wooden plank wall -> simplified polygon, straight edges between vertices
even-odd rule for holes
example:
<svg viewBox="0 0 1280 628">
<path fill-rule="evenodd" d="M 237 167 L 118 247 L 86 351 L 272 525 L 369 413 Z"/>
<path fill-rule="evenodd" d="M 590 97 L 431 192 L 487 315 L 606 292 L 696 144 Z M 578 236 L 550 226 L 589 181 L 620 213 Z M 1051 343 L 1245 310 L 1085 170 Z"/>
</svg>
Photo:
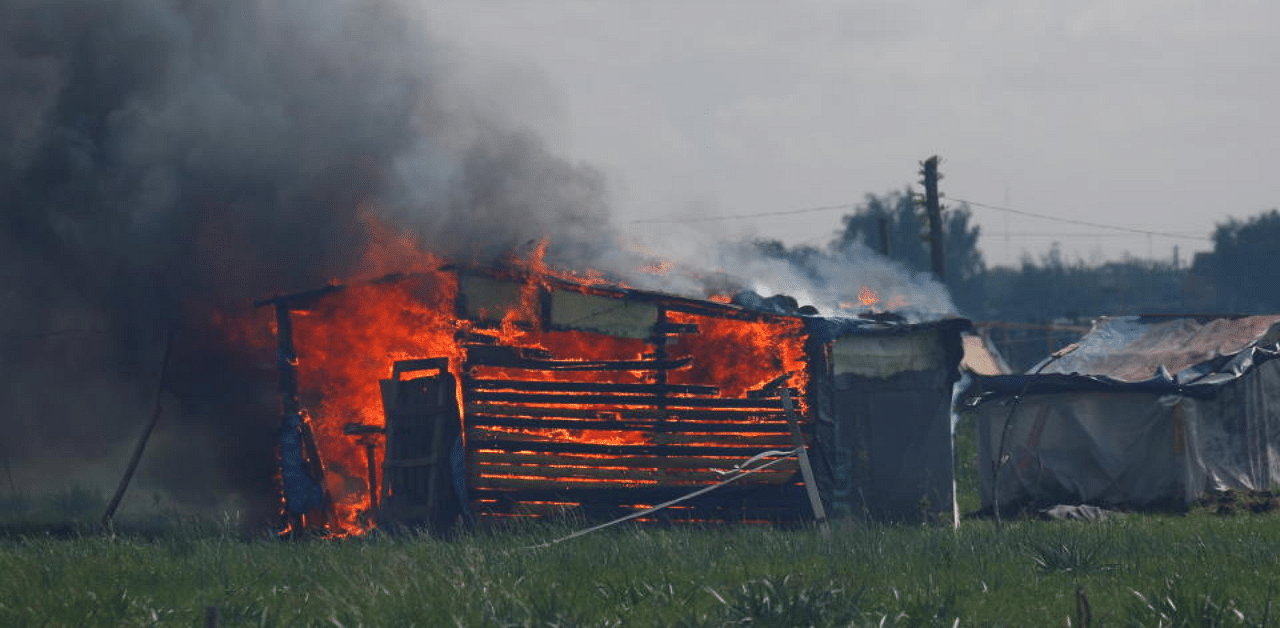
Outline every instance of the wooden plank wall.
<svg viewBox="0 0 1280 628">
<path fill-rule="evenodd" d="M 723 471 L 765 450 L 793 448 L 779 390 L 751 392 L 742 398 L 723 398 L 714 386 L 664 384 L 666 370 L 686 365 L 691 358 L 616 361 L 582 361 L 525 358 L 514 348 L 472 346 L 464 367 L 463 392 L 468 455 L 468 484 L 474 511 L 486 518 L 517 518 L 565 515 L 595 518 L 621 516 L 723 480 Z M 798 520 L 808 514 L 795 460 L 790 460 L 663 513 L 655 518 L 689 522 Z M 612 383 L 638 371 L 651 372 L 654 383 Z"/>
</svg>

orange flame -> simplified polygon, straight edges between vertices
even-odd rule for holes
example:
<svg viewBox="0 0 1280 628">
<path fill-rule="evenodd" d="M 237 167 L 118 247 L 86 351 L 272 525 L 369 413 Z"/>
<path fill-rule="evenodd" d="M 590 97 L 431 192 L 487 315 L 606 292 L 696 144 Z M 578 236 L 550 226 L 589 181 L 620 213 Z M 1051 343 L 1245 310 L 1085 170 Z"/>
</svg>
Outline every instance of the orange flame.
<svg viewBox="0 0 1280 628">
<path fill-rule="evenodd" d="M 656 260 L 641 266 L 640 270 L 645 273 L 654 275 L 663 276 L 667 275 L 670 271 L 673 265 L 671 261 L 667 260 Z"/>
<path fill-rule="evenodd" d="M 555 290 L 590 292 L 605 280 L 599 272 L 567 273 L 549 268 L 545 262 L 546 240 L 529 257 L 508 262 L 506 279 L 519 282 L 518 302 L 490 315 L 488 325 L 459 315 L 460 279 L 441 258 L 422 251 L 413 237 L 392 231 L 367 212 L 363 217 L 371 237 L 359 277 L 373 278 L 395 271 L 411 272 L 393 279 L 349 284 L 312 302 L 293 306 L 293 323 L 301 401 L 312 417 L 311 426 L 325 471 L 324 486 L 333 512 L 332 535 L 359 534 L 372 528 L 366 444 L 383 438 L 370 434 L 358 439 L 343 431 L 347 424 L 386 427 L 379 382 L 387 378 L 395 361 L 424 358 L 449 358 L 454 377 L 499 382 L 531 383 L 595 382 L 612 385 L 655 385 L 655 371 L 528 370 L 474 364 L 464 375 L 467 339 L 482 335 L 503 346 L 546 352 L 557 360 L 638 362 L 660 355 L 688 359 L 688 365 L 663 372 L 661 385 L 712 388 L 720 398 L 746 399 L 767 384 L 805 391 L 807 384 L 802 321 L 792 318 L 667 311 L 664 321 L 680 331 L 648 338 L 631 338 L 539 325 L 545 295 L 556 279 Z M 497 404 L 518 418 L 517 427 L 489 424 L 464 428 L 464 434 L 497 434 L 508 443 L 569 443 L 643 448 L 669 444 L 773 448 L 789 447 L 789 435 L 776 410 L 741 411 L 742 420 L 755 428 L 738 433 L 696 428 L 657 432 L 640 429 L 601 429 L 601 421 L 626 414 L 622 408 L 584 400 L 542 404 L 529 417 L 516 412 L 526 406 Z M 734 455 L 681 460 L 685 467 L 670 470 L 657 458 L 623 454 L 564 453 L 533 466 L 509 460 L 511 453 L 479 447 L 470 449 L 469 481 L 512 489 L 547 483 L 552 472 L 587 473 L 555 476 L 555 481 L 579 486 L 702 485 L 718 481 L 713 469 L 734 464 Z M 679 392 L 644 421 L 683 421 Z M 778 484 L 789 481 L 796 467 L 782 464 L 753 480 Z M 538 416 L 561 416 L 552 427 L 532 427 Z M 480 495 L 472 503 L 479 509 L 494 508 L 494 500 Z M 568 421 L 588 415 L 593 425 L 578 430 Z M 385 451 L 378 445 L 372 466 L 381 468 Z M 242 326 L 231 325 L 237 339 L 250 337 Z M 800 416 L 804 416 L 804 394 L 795 396 Z M 526 516 L 524 512 L 493 512 L 498 517 Z M 459 408 L 466 408 L 461 387 L 456 392 Z"/>
<path fill-rule="evenodd" d="M 858 296 L 858 300 L 861 305 L 865 307 L 872 307 L 879 303 L 880 299 L 879 295 L 869 287 L 863 286 L 860 290 Z"/>
</svg>

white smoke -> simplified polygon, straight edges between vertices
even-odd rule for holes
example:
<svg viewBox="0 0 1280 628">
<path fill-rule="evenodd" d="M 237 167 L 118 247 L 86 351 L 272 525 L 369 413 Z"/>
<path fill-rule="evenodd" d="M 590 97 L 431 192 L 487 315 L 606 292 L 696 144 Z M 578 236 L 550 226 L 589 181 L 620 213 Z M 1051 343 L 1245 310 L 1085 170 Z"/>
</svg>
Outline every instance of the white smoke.
<svg viewBox="0 0 1280 628">
<path fill-rule="evenodd" d="M 946 286 L 927 274 L 913 272 L 904 266 L 877 253 L 856 241 L 841 248 L 796 247 L 780 252 L 741 239 L 725 239 L 712 230 L 680 228 L 647 237 L 645 246 L 635 247 L 638 256 L 671 261 L 666 273 L 656 275 L 638 270 L 653 264 L 634 266 L 626 275 L 626 281 L 638 287 L 705 298 L 713 294 L 731 295 L 742 290 L 750 290 L 764 297 L 781 294 L 794 298 L 800 306 L 811 305 L 822 315 L 833 317 L 856 316 L 865 312 L 894 312 L 913 322 L 933 320 L 957 313 Z M 858 298 L 872 291 L 878 300 L 873 304 L 865 304 Z"/>
</svg>

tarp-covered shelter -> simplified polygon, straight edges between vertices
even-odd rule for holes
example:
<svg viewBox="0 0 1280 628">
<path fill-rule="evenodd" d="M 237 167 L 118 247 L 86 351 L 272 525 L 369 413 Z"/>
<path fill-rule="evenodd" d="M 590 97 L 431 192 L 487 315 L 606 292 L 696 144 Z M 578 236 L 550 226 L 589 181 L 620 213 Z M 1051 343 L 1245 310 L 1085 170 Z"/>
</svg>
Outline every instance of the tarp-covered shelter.
<svg viewBox="0 0 1280 628">
<path fill-rule="evenodd" d="M 286 513 L 296 522 L 320 519 L 350 531 L 395 519 L 438 527 L 460 512 L 484 519 L 532 518 L 565 513 L 595 519 L 632 513 L 719 482 L 725 471 L 760 452 L 795 448 L 794 421 L 812 457 L 817 487 L 828 513 L 901 519 L 953 510 L 950 400 L 962 352 L 960 334 L 971 324 L 962 318 L 913 325 L 899 320 L 829 319 L 577 281 L 528 272 L 446 266 L 434 271 L 271 298 L 276 310 L 283 404 L 281 473 Z M 683 521 L 802 520 L 813 516 L 796 460 L 792 459 L 666 511 L 658 518 Z"/>
<path fill-rule="evenodd" d="M 1027 504 L 1084 503 L 1105 506 L 1146 507 L 1184 507 L 1209 490 L 1264 490 L 1280 483 L 1280 360 L 1280 315 L 1263 316 L 1127 316 L 1100 319 L 1079 342 L 1053 355 L 1023 375 L 977 377 L 965 396 L 967 409 L 976 413 L 978 461 L 983 506 Z"/>
</svg>

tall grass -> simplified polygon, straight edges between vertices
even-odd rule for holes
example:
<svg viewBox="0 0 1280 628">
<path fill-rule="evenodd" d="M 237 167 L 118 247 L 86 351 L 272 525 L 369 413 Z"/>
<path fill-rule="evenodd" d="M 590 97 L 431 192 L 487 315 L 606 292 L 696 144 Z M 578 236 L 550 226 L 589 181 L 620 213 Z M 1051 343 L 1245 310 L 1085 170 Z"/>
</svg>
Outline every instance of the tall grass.
<svg viewBox="0 0 1280 628">
<path fill-rule="evenodd" d="M 0 626 L 200 626 L 207 606 L 217 608 L 220 626 L 956 626 L 1079 626 L 1081 596 L 1087 601 L 1091 626 L 1275 626 L 1275 557 L 1280 551 L 1280 516 L 1198 516 L 1132 516 L 1106 523 L 1016 521 L 999 528 L 987 521 L 966 522 L 960 529 L 839 524 L 828 541 L 815 531 L 745 527 L 694 529 L 613 528 L 543 549 L 527 549 L 566 531 L 560 526 L 529 526 L 503 531 L 469 533 L 448 542 L 420 535 L 295 542 L 243 537 L 229 527 L 191 526 L 158 537 L 81 535 L 63 539 L 30 534 L 0 538 Z"/>
</svg>

